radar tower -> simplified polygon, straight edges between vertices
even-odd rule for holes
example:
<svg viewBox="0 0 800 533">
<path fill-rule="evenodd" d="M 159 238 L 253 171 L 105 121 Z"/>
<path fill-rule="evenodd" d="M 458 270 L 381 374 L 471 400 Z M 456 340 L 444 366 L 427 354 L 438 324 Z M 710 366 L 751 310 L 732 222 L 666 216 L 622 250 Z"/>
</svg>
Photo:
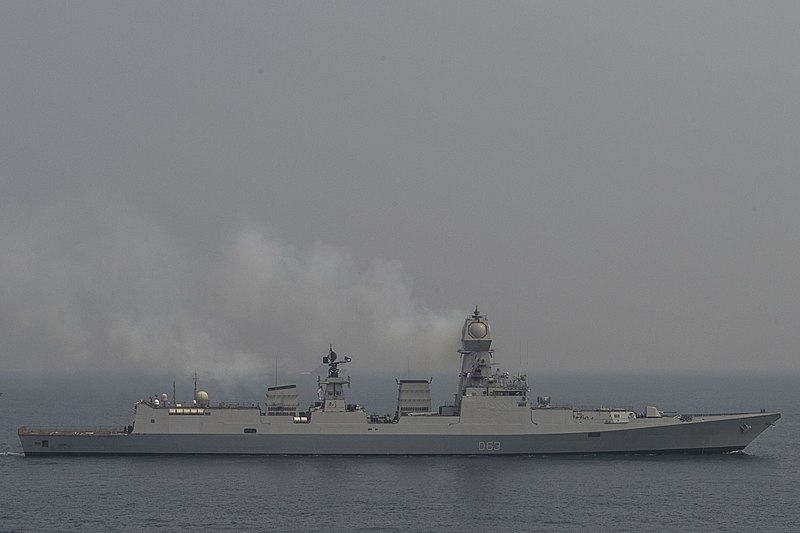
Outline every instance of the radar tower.
<svg viewBox="0 0 800 533">
<path fill-rule="evenodd" d="M 459 375 L 459 388 L 455 398 L 456 408 L 460 411 L 463 398 L 467 396 L 520 396 L 521 403 L 527 395 L 528 389 L 526 375 L 511 376 L 507 373 L 501 373 L 497 370 L 493 371 L 493 364 L 494 351 L 491 347 L 492 341 L 491 329 L 486 316 L 481 314 L 476 306 L 475 310 L 471 315 L 466 317 L 462 330 L 462 347 L 459 351 L 462 361 L 461 371 Z"/>
<path fill-rule="evenodd" d="M 323 410 L 327 412 L 342 412 L 346 411 L 346 405 L 343 390 L 344 385 L 350 386 L 350 376 L 346 379 L 339 376 L 339 365 L 351 362 L 351 358 L 345 355 L 342 361 L 337 360 L 338 356 L 330 344 L 329 354 L 322 358 L 323 364 L 329 365 L 328 378 L 318 378 L 318 384 L 321 389 L 324 384 Z"/>
</svg>

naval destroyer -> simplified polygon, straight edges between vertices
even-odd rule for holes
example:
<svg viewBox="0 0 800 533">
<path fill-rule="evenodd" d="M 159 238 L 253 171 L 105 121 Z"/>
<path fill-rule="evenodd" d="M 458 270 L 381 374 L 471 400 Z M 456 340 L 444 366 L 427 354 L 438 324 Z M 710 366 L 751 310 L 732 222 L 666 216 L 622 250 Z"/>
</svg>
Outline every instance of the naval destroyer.
<svg viewBox="0 0 800 533">
<path fill-rule="evenodd" d="M 640 414 L 630 409 L 603 408 L 591 409 L 552 405 L 548 396 L 531 401 L 526 376 L 501 372 L 495 363 L 489 321 L 477 310 L 466 318 L 462 329 L 458 388 L 453 403 L 432 410 L 429 379 L 399 379 L 397 407 L 394 415 L 370 415 L 363 407 L 345 401 L 345 387 L 350 387 L 351 379 L 340 375 L 340 365 L 351 362 L 351 357 L 339 357 L 332 349 L 322 360 L 328 369 L 327 376 L 318 377 L 317 399 L 306 409 L 300 409 L 296 385 L 268 387 L 265 405 L 212 404 L 206 391 L 197 391 L 190 405 L 182 405 L 166 395 L 136 402 L 133 423 L 123 428 L 19 428 L 18 434 L 26 456 L 60 455 L 155 454 L 350 455 L 484 455 L 690 453 L 720 453 L 741 451 L 782 415 L 767 411 L 717 414 L 666 414 L 649 405 Z"/>
</svg>

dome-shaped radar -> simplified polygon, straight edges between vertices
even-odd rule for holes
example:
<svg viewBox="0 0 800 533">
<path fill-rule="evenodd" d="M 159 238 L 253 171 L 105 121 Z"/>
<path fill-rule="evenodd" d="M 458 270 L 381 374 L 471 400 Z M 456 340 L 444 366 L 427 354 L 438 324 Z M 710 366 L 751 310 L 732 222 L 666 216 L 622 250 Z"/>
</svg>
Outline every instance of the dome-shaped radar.
<svg viewBox="0 0 800 533">
<path fill-rule="evenodd" d="M 468 329 L 469 336 L 473 338 L 478 339 L 485 337 L 488 333 L 486 324 L 482 322 L 473 322 L 469 324 Z"/>
<path fill-rule="evenodd" d="M 207 407 L 209 403 L 209 394 L 205 391 L 201 390 L 196 392 L 195 399 L 198 405 L 202 407 Z"/>
<path fill-rule="evenodd" d="M 462 352 L 482 352 L 489 351 L 492 341 L 491 329 L 485 315 L 481 315 L 476 307 L 475 312 L 466 318 L 462 332 Z"/>
</svg>

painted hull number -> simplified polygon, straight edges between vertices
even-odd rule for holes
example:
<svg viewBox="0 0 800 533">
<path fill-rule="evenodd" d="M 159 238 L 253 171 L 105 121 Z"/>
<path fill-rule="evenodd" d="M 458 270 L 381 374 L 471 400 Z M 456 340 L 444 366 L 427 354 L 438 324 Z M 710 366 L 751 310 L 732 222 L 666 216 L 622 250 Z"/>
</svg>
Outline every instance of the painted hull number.
<svg viewBox="0 0 800 533">
<path fill-rule="evenodd" d="M 501 443 L 498 441 L 478 441 L 478 451 L 500 451 L 501 447 Z"/>
</svg>

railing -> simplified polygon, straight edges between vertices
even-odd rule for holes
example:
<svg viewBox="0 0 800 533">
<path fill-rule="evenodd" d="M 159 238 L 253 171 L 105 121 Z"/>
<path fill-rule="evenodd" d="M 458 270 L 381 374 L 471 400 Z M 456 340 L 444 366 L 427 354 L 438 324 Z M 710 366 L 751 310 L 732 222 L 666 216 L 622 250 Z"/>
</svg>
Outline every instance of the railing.
<svg viewBox="0 0 800 533">
<path fill-rule="evenodd" d="M 208 404 L 204 406 L 188 404 L 181 404 L 180 408 L 176 404 L 167 402 L 156 404 L 150 400 L 141 400 L 137 403 L 145 404 L 155 409 L 176 409 L 205 408 L 228 409 L 247 409 L 260 408 L 260 404 L 256 402 L 220 402 L 216 404 Z"/>
<path fill-rule="evenodd" d="M 127 428 L 114 426 L 82 427 L 63 426 L 61 427 L 36 427 L 32 428 L 24 427 L 19 428 L 18 435 L 105 435 L 124 434 L 128 432 Z"/>
</svg>

